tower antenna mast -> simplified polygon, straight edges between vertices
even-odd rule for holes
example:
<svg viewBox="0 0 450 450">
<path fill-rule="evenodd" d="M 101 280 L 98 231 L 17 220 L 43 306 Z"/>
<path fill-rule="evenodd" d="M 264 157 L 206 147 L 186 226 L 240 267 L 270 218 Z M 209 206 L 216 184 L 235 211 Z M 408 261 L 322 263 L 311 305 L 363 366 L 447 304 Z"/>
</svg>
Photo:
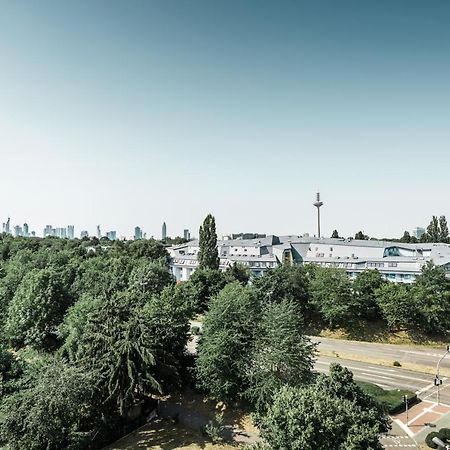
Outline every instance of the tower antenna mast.
<svg viewBox="0 0 450 450">
<path fill-rule="evenodd" d="M 314 205 L 317 209 L 317 217 L 318 231 L 318 235 L 319 239 L 321 237 L 320 218 L 320 208 L 323 204 L 323 203 L 320 199 L 320 192 L 317 192 L 316 197 L 316 202 L 314 202 Z"/>
</svg>

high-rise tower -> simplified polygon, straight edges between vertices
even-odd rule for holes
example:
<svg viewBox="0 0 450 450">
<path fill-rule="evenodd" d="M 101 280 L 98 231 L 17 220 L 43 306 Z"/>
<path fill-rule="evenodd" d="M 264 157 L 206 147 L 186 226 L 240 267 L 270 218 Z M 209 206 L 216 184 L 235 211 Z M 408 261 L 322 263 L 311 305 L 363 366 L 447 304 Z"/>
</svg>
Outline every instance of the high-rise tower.
<svg viewBox="0 0 450 450">
<path fill-rule="evenodd" d="M 163 222 L 162 229 L 162 240 L 166 240 L 167 236 L 167 227 L 165 222 Z"/>
<path fill-rule="evenodd" d="M 320 220 L 320 208 L 323 204 L 323 203 L 320 199 L 320 192 L 317 192 L 316 197 L 316 202 L 314 202 L 314 205 L 317 209 L 318 230 L 318 235 L 319 239 L 321 237 Z"/>
</svg>

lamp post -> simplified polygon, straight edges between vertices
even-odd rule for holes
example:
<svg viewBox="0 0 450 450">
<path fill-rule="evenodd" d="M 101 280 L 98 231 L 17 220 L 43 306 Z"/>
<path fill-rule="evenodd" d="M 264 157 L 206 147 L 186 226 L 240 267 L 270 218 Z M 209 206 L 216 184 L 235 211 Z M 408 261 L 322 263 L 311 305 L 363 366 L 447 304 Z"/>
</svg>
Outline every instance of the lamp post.
<svg viewBox="0 0 450 450">
<path fill-rule="evenodd" d="M 442 361 L 450 352 L 450 345 L 447 345 L 447 347 L 446 351 L 442 357 L 440 359 L 437 364 L 436 376 L 434 382 L 437 388 L 437 403 L 439 406 L 440 402 L 440 385 L 442 384 L 442 380 L 441 380 L 439 375 L 440 365 Z"/>
<path fill-rule="evenodd" d="M 404 395 L 403 398 L 405 404 L 406 414 L 406 425 L 408 428 L 409 424 L 409 406 L 408 399 L 407 395 Z"/>
</svg>

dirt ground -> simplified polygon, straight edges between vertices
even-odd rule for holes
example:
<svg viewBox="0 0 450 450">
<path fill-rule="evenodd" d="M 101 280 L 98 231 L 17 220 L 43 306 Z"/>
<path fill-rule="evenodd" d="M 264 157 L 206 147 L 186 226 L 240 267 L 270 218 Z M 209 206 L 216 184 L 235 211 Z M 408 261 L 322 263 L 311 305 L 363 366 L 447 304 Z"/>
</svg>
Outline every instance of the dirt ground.
<svg viewBox="0 0 450 450">
<path fill-rule="evenodd" d="M 184 450 L 236 450 L 239 446 L 226 444 L 222 445 L 215 445 L 210 442 L 200 433 L 171 423 L 165 420 L 158 420 L 150 424 L 144 426 L 104 449 L 105 450 L 173 450 L 177 449 Z"/>
</svg>

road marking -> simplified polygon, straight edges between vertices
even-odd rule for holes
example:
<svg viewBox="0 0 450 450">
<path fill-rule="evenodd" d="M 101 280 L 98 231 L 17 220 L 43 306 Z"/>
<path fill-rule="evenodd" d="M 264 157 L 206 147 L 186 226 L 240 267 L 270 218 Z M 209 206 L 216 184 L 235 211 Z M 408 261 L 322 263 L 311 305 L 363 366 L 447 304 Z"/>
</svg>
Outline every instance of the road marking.
<svg viewBox="0 0 450 450">
<path fill-rule="evenodd" d="M 374 368 L 372 369 L 373 366 L 363 367 L 357 367 L 345 364 L 342 365 L 356 372 L 366 371 L 367 372 L 373 372 L 375 376 L 381 376 L 377 374 L 383 374 L 383 376 L 389 375 L 391 378 L 389 379 L 398 378 L 413 381 L 424 383 L 429 380 L 421 378 L 413 377 L 415 376 L 401 374 L 396 371 L 392 369 Z M 329 363 L 322 361 L 317 361 L 318 364 L 329 365 Z"/>
<path fill-rule="evenodd" d="M 412 438 L 414 435 L 411 431 L 402 421 L 398 419 L 394 419 L 393 421 L 399 425 L 399 426 L 406 434 Z"/>
</svg>

